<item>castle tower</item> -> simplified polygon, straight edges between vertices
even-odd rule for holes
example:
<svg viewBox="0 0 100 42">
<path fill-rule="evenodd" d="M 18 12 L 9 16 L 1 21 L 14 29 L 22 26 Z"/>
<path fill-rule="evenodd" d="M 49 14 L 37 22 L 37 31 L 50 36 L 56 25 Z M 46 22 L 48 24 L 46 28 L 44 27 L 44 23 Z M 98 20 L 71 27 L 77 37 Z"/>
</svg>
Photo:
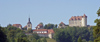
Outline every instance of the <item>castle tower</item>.
<svg viewBox="0 0 100 42">
<path fill-rule="evenodd" d="M 84 14 L 81 21 L 82 21 L 82 26 L 85 27 L 87 26 L 87 16 Z"/>
<path fill-rule="evenodd" d="M 27 27 L 27 31 L 29 28 L 32 29 L 32 25 L 30 21 L 30 17 L 28 20 Z"/>
</svg>

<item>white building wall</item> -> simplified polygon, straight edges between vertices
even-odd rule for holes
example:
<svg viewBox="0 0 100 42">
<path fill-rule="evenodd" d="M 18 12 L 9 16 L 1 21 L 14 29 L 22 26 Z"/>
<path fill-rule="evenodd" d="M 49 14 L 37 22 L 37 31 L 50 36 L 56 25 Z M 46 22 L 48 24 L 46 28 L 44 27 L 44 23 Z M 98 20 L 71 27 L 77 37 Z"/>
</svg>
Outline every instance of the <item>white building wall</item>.
<svg viewBox="0 0 100 42">
<path fill-rule="evenodd" d="M 86 27 L 87 25 L 87 18 L 83 17 L 82 20 L 82 27 Z"/>
<path fill-rule="evenodd" d="M 69 22 L 69 26 L 73 27 L 74 26 L 79 26 L 80 28 L 81 24 L 81 20 L 70 20 Z"/>
</svg>

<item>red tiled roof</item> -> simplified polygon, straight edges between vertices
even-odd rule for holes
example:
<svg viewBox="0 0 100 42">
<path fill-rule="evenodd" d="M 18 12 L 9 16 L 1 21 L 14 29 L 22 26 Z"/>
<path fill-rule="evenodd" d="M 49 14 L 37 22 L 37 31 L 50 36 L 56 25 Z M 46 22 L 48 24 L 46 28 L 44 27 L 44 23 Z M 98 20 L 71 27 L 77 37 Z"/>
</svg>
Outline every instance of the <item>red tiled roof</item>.
<svg viewBox="0 0 100 42">
<path fill-rule="evenodd" d="M 13 26 L 18 28 L 23 26 L 20 24 L 13 24 Z"/>
<path fill-rule="evenodd" d="M 83 17 L 87 17 L 84 13 Z"/>
<path fill-rule="evenodd" d="M 54 30 L 52 29 L 48 29 L 48 33 L 54 33 Z"/>
<path fill-rule="evenodd" d="M 80 20 L 84 17 L 88 17 L 84 14 L 83 16 L 73 16 L 68 20 Z"/>
<path fill-rule="evenodd" d="M 37 33 L 39 34 L 43 34 L 54 33 L 54 30 L 52 29 L 37 29 L 39 30 L 35 29 L 37 30 L 33 30 L 33 32 L 36 31 L 47 31 L 47 33 Z"/>
<path fill-rule="evenodd" d="M 66 25 L 62 22 L 60 24 Z"/>
</svg>

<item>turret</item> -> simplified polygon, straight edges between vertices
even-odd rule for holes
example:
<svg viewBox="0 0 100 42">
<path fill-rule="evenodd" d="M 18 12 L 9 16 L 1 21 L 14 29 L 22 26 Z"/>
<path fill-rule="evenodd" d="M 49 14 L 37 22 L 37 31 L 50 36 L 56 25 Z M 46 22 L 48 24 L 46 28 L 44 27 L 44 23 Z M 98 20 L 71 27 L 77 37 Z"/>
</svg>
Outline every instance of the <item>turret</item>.
<svg viewBox="0 0 100 42">
<path fill-rule="evenodd" d="M 82 21 L 82 26 L 85 27 L 87 26 L 87 16 L 84 14 L 81 21 Z"/>
</svg>

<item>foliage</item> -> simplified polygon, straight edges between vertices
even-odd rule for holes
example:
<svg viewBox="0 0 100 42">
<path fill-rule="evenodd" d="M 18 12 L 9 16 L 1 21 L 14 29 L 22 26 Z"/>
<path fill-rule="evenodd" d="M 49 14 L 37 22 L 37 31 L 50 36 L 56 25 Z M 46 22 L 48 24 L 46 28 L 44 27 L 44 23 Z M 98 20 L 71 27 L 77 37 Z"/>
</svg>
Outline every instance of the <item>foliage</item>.
<svg viewBox="0 0 100 42">
<path fill-rule="evenodd" d="M 39 40 L 38 38 L 37 42 L 41 42 L 40 38 Z"/>
<path fill-rule="evenodd" d="M 80 36 L 78 39 L 78 42 L 82 42 L 82 40 Z"/>
<path fill-rule="evenodd" d="M 97 12 L 98 16 L 100 16 L 100 7 L 99 10 Z"/>
<path fill-rule="evenodd" d="M 96 26 L 93 27 L 93 36 L 95 40 L 93 41 L 96 42 L 100 41 L 100 19 L 96 19 L 94 22 L 96 23 Z M 97 12 L 98 16 L 100 16 L 100 8 Z"/>
<path fill-rule="evenodd" d="M 27 33 L 32 33 L 32 29 L 30 27 L 27 31 Z"/>
<path fill-rule="evenodd" d="M 40 24 L 44 25 L 43 24 L 42 22 L 40 23 L 38 24 Z"/>
<path fill-rule="evenodd" d="M 47 42 L 56 42 L 56 40 L 48 38 L 46 38 Z"/>
<path fill-rule="evenodd" d="M 36 34 L 31 34 L 33 35 L 28 35 L 27 37 L 29 41 L 30 42 L 34 42 L 39 39 L 39 36 Z"/>
<path fill-rule="evenodd" d="M 7 37 L 3 31 L 1 30 L 2 28 L 0 25 L 0 42 L 6 42 L 7 41 Z"/>
<path fill-rule="evenodd" d="M 89 27 L 66 27 L 68 28 L 60 29 L 54 29 L 55 33 L 54 35 L 54 39 L 59 42 L 66 42 L 66 40 L 70 42 L 77 42 L 79 35 L 82 39 L 86 39 L 86 41 L 93 41 L 95 39 L 92 38 L 93 36 L 92 32 L 93 33 L 92 27 L 88 28 Z"/>
<path fill-rule="evenodd" d="M 57 23 L 56 25 L 52 24 L 48 23 L 50 24 L 46 24 L 44 27 L 44 29 L 50 29 L 57 28 Z"/>
<path fill-rule="evenodd" d="M 46 38 L 42 38 L 42 42 L 47 42 Z"/>
<path fill-rule="evenodd" d="M 62 30 L 58 29 L 55 34 L 54 37 L 56 41 L 61 42 L 71 42 L 71 37 L 68 32 L 66 32 Z"/>
<path fill-rule="evenodd" d="M 18 38 L 17 38 L 16 42 L 27 42 L 29 41 L 25 38 L 20 38 L 22 37 Z"/>
</svg>

